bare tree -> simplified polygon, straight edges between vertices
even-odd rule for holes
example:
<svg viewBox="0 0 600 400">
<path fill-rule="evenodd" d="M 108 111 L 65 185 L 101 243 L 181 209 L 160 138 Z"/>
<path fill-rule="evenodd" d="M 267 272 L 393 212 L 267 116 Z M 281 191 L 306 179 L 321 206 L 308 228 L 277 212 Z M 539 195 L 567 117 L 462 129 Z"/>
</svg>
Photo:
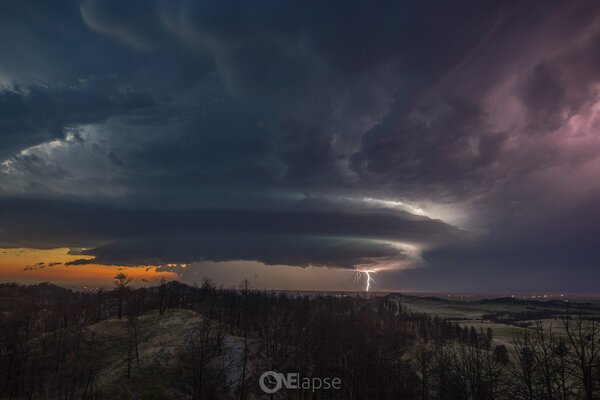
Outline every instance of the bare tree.
<svg viewBox="0 0 600 400">
<path fill-rule="evenodd" d="M 243 315 L 242 319 L 243 335 L 243 341 L 244 345 L 243 350 L 242 376 L 241 377 L 239 391 L 239 400 L 245 400 L 246 373 L 248 354 L 248 299 L 251 288 L 251 283 L 248 279 L 244 279 L 240 285 L 240 292 L 242 296 L 243 306 Z"/>
<path fill-rule="evenodd" d="M 573 373 L 580 383 L 582 392 L 586 400 L 593 400 L 597 391 L 597 385 L 593 376 L 595 368 L 598 368 L 600 353 L 600 326 L 598 322 L 584 319 L 581 313 L 573 318 L 568 313 L 562 317 L 562 321 L 571 350 L 569 353 L 571 362 L 574 366 Z"/>
<path fill-rule="evenodd" d="M 216 393 L 221 378 L 222 372 L 215 361 L 218 355 L 219 342 L 221 338 L 215 334 L 209 321 L 204 321 L 188 336 L 185 346 L 177 355 L 176 366 L 179 371 L 178 390 L 190 396 L 192 400 L 199 400 L 205 398 L 216 398 Z"/>
<path fill-rule="evenodd" d="M 118 273 L 114 278 L 114 285 L 117 291 L 118 295 L 118 318 L 121 319 L 122 317 L 122 310 L 125 292 L 128 285 L 132 282 L 134 278 L 124 273 Z"/>
<path fill-rule="evenodd" d="M 536 365 L 535 348 L 530 334 L 526 329 L 524 331 L 516 334 L 513 338 L 513 345 L 515 352 L 516 359 L 514 364 L 512 365 L 511 372 L 515 382 L 514 389 L 515 398 L 521 400 L 533 400 L 537 398 L 536 377 L 538 365 Z"/>
<path fill-rule="evenodd" d="M 425 343 L 421 343 L 417 348 L 415 355 L 415 359 L 419 373 L 420 371 L 421 378 L 421 398 L 425 400 L 429 399 L 429 393 L 430 375 L 432 364 L 433 353 Z"/>
</svg>

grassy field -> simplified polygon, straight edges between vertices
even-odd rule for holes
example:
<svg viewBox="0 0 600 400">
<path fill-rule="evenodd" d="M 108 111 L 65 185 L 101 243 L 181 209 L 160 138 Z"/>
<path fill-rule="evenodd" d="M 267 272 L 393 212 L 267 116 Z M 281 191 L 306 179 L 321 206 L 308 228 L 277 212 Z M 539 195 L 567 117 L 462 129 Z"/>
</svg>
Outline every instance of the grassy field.
<svg viewBox="0 0 600 400">
<path fill-rule="evenodd" d="M 111 398 L 142 398 L 146 399 L 161 398 L 167 398 L 163 383 L 166 376 L 164 369 L 172 361 L 176 351 L 184 342 L 189 334 L 200 321 L 199 315 L 189 310 L 173 309 L 166 312 L 163 316 L 159 317 L 158 312 L 148 313 L 137 318 L 139 368 L 135 359 L 130 379 L 126 379 L 127 375 L 127 364 L 129 341 L 132 336 L 132 325 L 128 322 L 127 318 L 106 320 L 89 326 L 86 333 L 89 338 L 94 338 L 101 344 L 103 357 L 100 361 L 97 386 L 102 394 Z"/>
<path fill-rule="evenodd" d="M 600 308 L 597 304 L 585 303 L 578 304 L 555 301 L 549 302 L 526 300 L 507 298 L 488 300 L 467 301 L 449 300 L 441 298 L 409 296 L 397 296 L 402 306 L 411 311 L 433 315 L 452 320 L 464 327 L 473 327 L 484 330 L 491 328 L 494 335 L 494 341 L 499 344 L 511 345 L 515 333 L 534 328 L 539 323 L 545 328 L 552 328 L 553 333 L 564 333 L 561 316 L 567 313 L 583 314 L 588 318 L 600 318 Z"/>
<path fill-rule="evenodd" d="M 134 327 L 127 318 L 101 321 L 86 328 L 86 337 L 95 339 L 101 344 L 103 356 L 99 364 L 99 373 L 97 377 L 97 387 L 100 393 L 107 398 L 126 399 L 142 399 L 147 400 L 172 398 L 172 393 L 165 388 L 172 386 L 173 377 L 173 367 L 177 361 L 176 357 L 189 339 L 190 335 L 202 321 L 202 317 L 194 311 L 179 309 L 168 309 L 161 317 L 156 310 L 136 318 L 138 337 L 139 366 L 134 354 L 132 363 L 131 374 L 127 379 L 128 363 L 128 350 Z M 224 369 L 224 385 L 218 398 L 228 399 L 239 385 L 241 377 L 243 342 L 240 337 L 224 334 L 223 339 L 223 352 L 214 365 Z M 252 341 L 250 345 L 247 376 L 254 376 L 257 365 L 254 346 Z"/>
</svg>

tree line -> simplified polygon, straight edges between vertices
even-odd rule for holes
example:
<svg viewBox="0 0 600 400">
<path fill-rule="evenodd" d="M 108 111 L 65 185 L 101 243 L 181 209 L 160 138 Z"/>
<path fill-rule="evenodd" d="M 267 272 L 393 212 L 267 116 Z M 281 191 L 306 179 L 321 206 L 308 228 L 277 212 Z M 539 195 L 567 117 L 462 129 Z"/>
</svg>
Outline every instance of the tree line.
<svg viewBox="0 0 600 400">
<path fill-rule="evenodd" d="M 86 331 L 88 326 L 110 318 L 127 321 L 124 380 L 132 379 L 140 365 L 137 342 L 143 333 L 136 318 L 147 313 L 163 315 L 173 309 L 191 309 L 204 317 L 177 352 L 175 362 L 169 365 L 170 374 L 160 398 L 202 399 L 223 398 L 225 385 L 230 388 L 228 398 L 243 399 L 262 398 L 335 399 L 510 400 L 600 399 L 600 327 L 597 321 L 585 319 L 576 313 L 565 314 L 551 326 L 538 323 L 530 329 L 518 329 L 510 342 L 502 344 L 494 338 L 493 330 L 461 326 L 454 322 L 410 311 L 401 305 L 401 296 L 376 297 L 337 295 L 302 296 L 255 290 L 247 279 L 237 288 L 219 288 L 206 278 L 201 285 L 191 286 L 170 282 L 147 288 L 131 288 L 129 276 L 121 273 L 115 277 L 115 289 L 77 292 L 46 284 L 27 286 L 0 284 L 0 399 L 103 399 L 97 380 L 102 364 L 101 343 Z M 269 396 L 262 394 L 258 386 L 258 376 L 265 370 L 300 373 L 310 377 L 339 377 L 343 383 L 341 389 L 324 391 L 285 391 Z M 220 361 L 226 351 L 225 339 L 235 337 L 240 349 L 237 381 L 232 382 Z"/>
</svg>

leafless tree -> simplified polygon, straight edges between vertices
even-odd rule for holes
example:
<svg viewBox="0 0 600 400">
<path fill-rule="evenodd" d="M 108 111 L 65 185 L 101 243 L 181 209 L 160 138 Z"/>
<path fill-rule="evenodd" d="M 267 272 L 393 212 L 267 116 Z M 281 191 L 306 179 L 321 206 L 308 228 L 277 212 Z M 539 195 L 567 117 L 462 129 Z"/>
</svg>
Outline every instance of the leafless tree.
<svg viewBox="0 0 600 400">
<path fill-rule="evenodd" d="M 568 313 L 562 316 L 562 322 L 569 343 L 570 353 L 569 351 L 570 362 L 574 365 L 573 373 L 581 385 L 581 390 L 584 395 L 585 400 L 593 400 L 598 390 L 598 383 L 594 376 L 594 371 L 600 366 L 600 325 L 597 321 L 585 319 L 581 312 L 574 316 Z"/>
<path fill-rule="evenodd" d="M 114 278 L 114 285 L 117 291 L 118 295 L 118 318 L 121 319 L 122 317 L 122 312 L 125 293 L 128 285 L 132 282 L 134 278 L 124 273 L 118 273 Z"/>
</svg>

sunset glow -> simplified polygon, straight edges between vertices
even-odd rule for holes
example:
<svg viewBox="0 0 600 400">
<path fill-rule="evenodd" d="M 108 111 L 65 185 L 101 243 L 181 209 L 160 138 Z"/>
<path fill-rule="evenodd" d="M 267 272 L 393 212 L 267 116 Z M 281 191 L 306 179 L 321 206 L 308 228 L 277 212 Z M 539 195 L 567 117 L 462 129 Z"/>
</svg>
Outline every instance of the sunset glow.
<svg viewBox="0 0 600 400">
<path fill-rule="evenodd" d="M 83 267 L 71 266 L 65 266 L 66 262 L 83 258 L 79 255 L 69 255 L 69 248 L 61 248 L 45 250 L 22 248 L 6 248 L 0 250 L 0 268 L 2 272 L 1 281 L 14 281 L 26 283 L 51 282 L 68 286 L 83 287 L 107 287 L 111 286 L 115 275 L 124 272 L 134 277 L 136 285 L 146 285 L 158 282 L 161 278 L 174 279 L 176 275 L 170 272 L 156 272 L 154 267 L 140 267 L 132 268 L 119 266 L 101 265 L 90 264 Z"/>
</svg>

